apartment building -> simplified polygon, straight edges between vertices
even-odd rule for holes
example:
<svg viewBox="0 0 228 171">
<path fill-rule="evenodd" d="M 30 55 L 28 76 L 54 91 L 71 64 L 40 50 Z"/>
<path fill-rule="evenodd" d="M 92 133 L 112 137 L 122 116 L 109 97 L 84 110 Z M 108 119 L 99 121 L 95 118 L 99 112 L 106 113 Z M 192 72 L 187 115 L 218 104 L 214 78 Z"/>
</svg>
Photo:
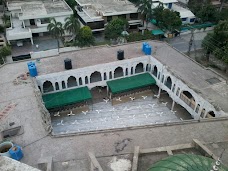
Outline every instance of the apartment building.
<svg viewBox="0 0 228 171">
<path fill-rule="evenodd" d="M 113 19 L 118 18 L 123 18 L 128 20 L 130 28 L 137 28 L 141 23 L 140 16 L 137 10 L 137 7 L 133 4 L 127 0 L 77 0 L 75 1 L 78 3 L 78 7 L 76 9 L 81 23 L 90 27 L 91 27 L 92 31 L 94 32 L 99 31 L 103 31 L 106 24 Z"/>
<path fill-rule="evenodd" d="M 74 13 L 73 12 L 71 8 L 70 8 L 64 0 L 44 0 L 46 1 L 38 0 L 33 0 L 29 1 L 23 0 L 8 0 L 7 3 L 7 7 L 10 13 L 11 25 L 11 27 L 6 29 L 6 37 L 8 41 L 9 44 L 13 42 L 17 42 L 18 41 L 22 42 L 27 39 L 31 39 L 30 40 L 33 45 L 33 37 L 38 36 L 43 36 L 44 32 L 48 32 L 47 27 L 50 21 L 50 18 L 54 18 L 59 22 L 64 23 L 65 18 L 69 16 Z"/>
</svg>

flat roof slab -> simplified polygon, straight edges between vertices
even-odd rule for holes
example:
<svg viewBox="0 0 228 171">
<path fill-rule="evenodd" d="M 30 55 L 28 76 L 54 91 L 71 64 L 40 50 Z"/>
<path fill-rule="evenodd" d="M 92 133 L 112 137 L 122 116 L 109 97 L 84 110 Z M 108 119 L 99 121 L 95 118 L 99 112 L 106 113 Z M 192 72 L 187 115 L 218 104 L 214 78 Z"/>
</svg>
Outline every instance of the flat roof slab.
<svg viewBox="0 0 228 171">
<path fill-rule="evenodd" d="M 40 0 L 32 0 L 28 1 L 24 0 L 7 0 L 7 5 L 10 11 L 12 10 L 19 9 L 20 9 L 22 13 L 21 12 L 20 17 L 31 18 L 36 18 L 39 16 L 43 16 L 51 14 L 55 14 L 67 12 L 73 13 L 71 9 L 66 3 L 64 0 L 59 0 L 55 1 L 51 0 L 44 0 L 46 1 Z"/>
</svg>

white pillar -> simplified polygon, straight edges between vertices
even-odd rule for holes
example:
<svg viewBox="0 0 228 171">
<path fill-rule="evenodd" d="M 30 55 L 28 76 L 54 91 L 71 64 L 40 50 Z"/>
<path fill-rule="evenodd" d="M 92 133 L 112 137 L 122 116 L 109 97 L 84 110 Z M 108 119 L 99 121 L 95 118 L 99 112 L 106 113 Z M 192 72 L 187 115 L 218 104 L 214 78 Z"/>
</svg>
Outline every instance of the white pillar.
<svg viewBox="0 0 228 171">
<path fill-rule="evenodd" d="M 59 90 L 62 90 L 62 82 L 59 83 L 58 81 L 59 86 Z"/>
<path fill-rule="evenodd" d="M 43 83 L 41 87 L 40 85 L 41 92 L 44 93 L 43 88 Z"/>
<path fill-rule="evenodd" d="M 85 77 L 81 77 L 82 83 L 82 85 L 85 85 Z"/>
<path fill-rule="evenodd" d="M 22 20 L 23 28 L 25 28 L 25 24 L 24 20 Z"/>
<path fill-rule="evenodd" d="M 30 39 L 31 41 L 32 46 L 34 44 L 32 36 Z"/>
<path fill-rule="evenodd" d="M 161 90 L 161 88 L 159 86 L 158 98 L 160 98 Z"/>
<path fill-rule="evenodd" d="M 171 108 L 171 111 L 173 111 L 175 105 L 175 101 L 173 100 Z"/>
</svg>

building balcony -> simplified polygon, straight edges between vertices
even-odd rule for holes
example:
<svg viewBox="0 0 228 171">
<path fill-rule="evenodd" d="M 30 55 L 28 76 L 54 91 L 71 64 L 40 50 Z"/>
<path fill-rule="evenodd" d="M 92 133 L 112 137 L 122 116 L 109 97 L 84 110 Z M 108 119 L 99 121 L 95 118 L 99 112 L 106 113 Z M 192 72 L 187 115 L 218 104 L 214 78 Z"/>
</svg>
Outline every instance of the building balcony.
<svg viewBox="0 0 228 171">
<path fill-rule="evenodd" d="M 30 28 L 32 33 L 37 33 L 48 32 L 47 25 L 46 24 L 42 26 L 40 26 L 32 25 L 27 28 Z"/>
<path fill-rule="evenodd" d="M 8 41 L 12 40 L 16 40 L 30 38 L 32 37 L 32 33 L 30 29 L 24 28 L 25 29 L 21 28 L 19 29 L 17 28 L 7 28 L 6 31 L 6 37 Z"/>
<path fill-rule="evenodd" d="M 135 20 L 130 20 L 128 21 L 129 25 L 140 25 L 142 21 L 139 19 Z"/>
<path fill-rule="evenodd" d="M 23 26 L 22 21 L 21 21 L 17 18 L 11 18 L 11 27 L 6 29 L 6 37 L 8 41 L 12 40 L 16 40 L 30 38 L 32 37 L 32 33 L 30 29 L 28 28 L 23 28 Z"/>
</svg>

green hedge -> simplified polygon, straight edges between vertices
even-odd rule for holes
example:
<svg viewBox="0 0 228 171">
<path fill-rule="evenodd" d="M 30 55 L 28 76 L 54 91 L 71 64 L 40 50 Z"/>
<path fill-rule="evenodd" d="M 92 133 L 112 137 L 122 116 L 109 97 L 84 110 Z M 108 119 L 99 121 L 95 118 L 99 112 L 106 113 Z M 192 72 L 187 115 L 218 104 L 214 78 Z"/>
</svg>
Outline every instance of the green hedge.
<svg viewBox="0 0 228 171">
<path fill-rule="evenodd" d="M 128 37 L 127 35 L 127 41 L 129 42 L 140 41 L 141 40 L 154 39 L 154 37 L 151 33 L 151 31 L 144 31 L 144 35 L 143 36 L 141 32 L 135 33 L 130 33 Z"/>
</svg>

